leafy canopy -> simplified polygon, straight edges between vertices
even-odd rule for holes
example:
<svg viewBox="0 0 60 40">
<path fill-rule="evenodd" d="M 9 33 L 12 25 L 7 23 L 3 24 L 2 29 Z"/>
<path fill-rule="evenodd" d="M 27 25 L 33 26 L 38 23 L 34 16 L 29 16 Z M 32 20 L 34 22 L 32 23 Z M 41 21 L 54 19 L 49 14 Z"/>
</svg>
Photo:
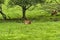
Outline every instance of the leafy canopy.
<svg viewBox="0 0 60 40">
<path fill-rule="evenodd" d="M 0 0 L 0 4 L 3 4 L 5 0 Z"/>
<path fill-rule="evenodd" d="M 11 0 L 7 3 L 9 3 L 9 5 L 18 5 L 23 7 L 24 6 L 29 6 L 34 5 L 38 3 L 42 3 L 46 1 L 44 0 Z"/>
</svg>

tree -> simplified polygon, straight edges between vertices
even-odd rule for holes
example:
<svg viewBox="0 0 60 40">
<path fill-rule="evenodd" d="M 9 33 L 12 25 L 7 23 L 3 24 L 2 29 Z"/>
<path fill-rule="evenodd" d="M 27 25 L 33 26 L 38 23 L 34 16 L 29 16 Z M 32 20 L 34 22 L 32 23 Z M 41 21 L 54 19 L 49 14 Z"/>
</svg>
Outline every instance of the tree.
<svg viewBox="0 0 60 40">
<path fill-rule="evenodd" d="M 9 3 L 9 5 L 19 5 L 22 9 L 23 17 L 21 18 L 26 19 L 26 15 L 24 14 L 26 14 L 26 10 L 30 8 L 32 5 L 36 5 L 38 3 L 42 3 L 46 1 L 44 0 L 11 0 L 7 3 Z"/>
<path fill-rule="evenodd" d="M 3 5 L 5 0 L 0 0 L 0 12 L 4 19 L 6 19 L 6 15 L 3 13 L 2 8 L 2 3 Z"/>
</svg>

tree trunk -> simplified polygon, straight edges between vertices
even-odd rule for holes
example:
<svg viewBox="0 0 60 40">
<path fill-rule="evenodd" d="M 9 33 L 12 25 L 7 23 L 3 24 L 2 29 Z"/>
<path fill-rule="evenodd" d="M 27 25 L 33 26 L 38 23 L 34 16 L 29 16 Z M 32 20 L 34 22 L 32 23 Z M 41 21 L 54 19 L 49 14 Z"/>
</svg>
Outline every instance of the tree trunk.
<svg viewBox="0 0 60 40">
<path fill-rule="evenodd" d="M 1 14 L 4 19 L 6 20 L 6 16 L 1 10 L 0 12 Z"/>
<path fill-rule="evenodd" d="M 23 17 L 21 18 L 26 19 L 26 7 L 22 7 L 22 9 Z"/>
<path fill-rule="evenodd" d="M 6 19 L 6 15 L 2 12 L 2 8 L 0 8 L 0 13 L 4 19 L 5 21 Z"/>
</svg>

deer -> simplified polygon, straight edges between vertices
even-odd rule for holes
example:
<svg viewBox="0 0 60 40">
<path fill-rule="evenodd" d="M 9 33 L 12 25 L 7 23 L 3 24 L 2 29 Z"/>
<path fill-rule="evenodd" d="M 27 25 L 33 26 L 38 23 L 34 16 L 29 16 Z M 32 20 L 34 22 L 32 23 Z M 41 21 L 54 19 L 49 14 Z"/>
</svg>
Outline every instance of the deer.
<svg viewBox="0 0 60 40">
<path fill-rule="evenodd" d="M 53 10 L 51 14 L 51 16 L 56 15 L 57 14 L 57 10 Z"/>
<path fill-rule="evenodd" d="M 31 24 L 31 20 L 27 19 L 25 19 L 24 22 L 24 24 Z"/>
</svg>

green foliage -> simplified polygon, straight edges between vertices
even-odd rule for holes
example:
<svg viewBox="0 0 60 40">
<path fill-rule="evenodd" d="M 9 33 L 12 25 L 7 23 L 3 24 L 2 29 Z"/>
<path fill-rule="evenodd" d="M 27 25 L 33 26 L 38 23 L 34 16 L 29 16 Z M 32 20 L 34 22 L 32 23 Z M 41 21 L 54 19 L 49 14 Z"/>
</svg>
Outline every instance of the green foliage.
<svg viewBox="0 0 60 40">
<path fill-rule="evenodd" d="M 9 5 L 14 5 L 25 6 L 29 6 L 34 5 L 38 3 L 44 3 L 46 1 L 44 0 L 17 0 L 19 1 L 15 0 L 10 0 L 9 3 Z"/>
<path fill-rule="evenodd" d="M 46 0 L 46 2 L 43 6 L 42 4 L 41 10 L 44 10 L 50 13 L 52 10 L 56 10 L 59 11 L 60 9 L 60 2 L 59 4 L 60 0 Z"/>
<path fill-rule="evenodd" d="M 44 0 L 17 0 L 19 1 L 15 0 L 10 0 L 9 2 L 9 6 L 10 4 L 13 5 L 19 5 L 22 9 L 23 17 L 22 18 L 26 19 L 26 14 L 25 16 L 26 13 L 27 8 L 28 9 L 33 5 L 35 5 L 39 3 L 44 3 Z"/>
<path fill-rule="evenodd" d="M 1 9 L 2 5 L 3 4 L 5 0 L 0 0 L 0 9 Z M 0 11 L 1 11 L 1 10 L 0 10 Z"/>
<path fill-rule="evenodd" d="M 5 0 L 0 0 L 0 4 L 4 3 Z"/>
</svg>

